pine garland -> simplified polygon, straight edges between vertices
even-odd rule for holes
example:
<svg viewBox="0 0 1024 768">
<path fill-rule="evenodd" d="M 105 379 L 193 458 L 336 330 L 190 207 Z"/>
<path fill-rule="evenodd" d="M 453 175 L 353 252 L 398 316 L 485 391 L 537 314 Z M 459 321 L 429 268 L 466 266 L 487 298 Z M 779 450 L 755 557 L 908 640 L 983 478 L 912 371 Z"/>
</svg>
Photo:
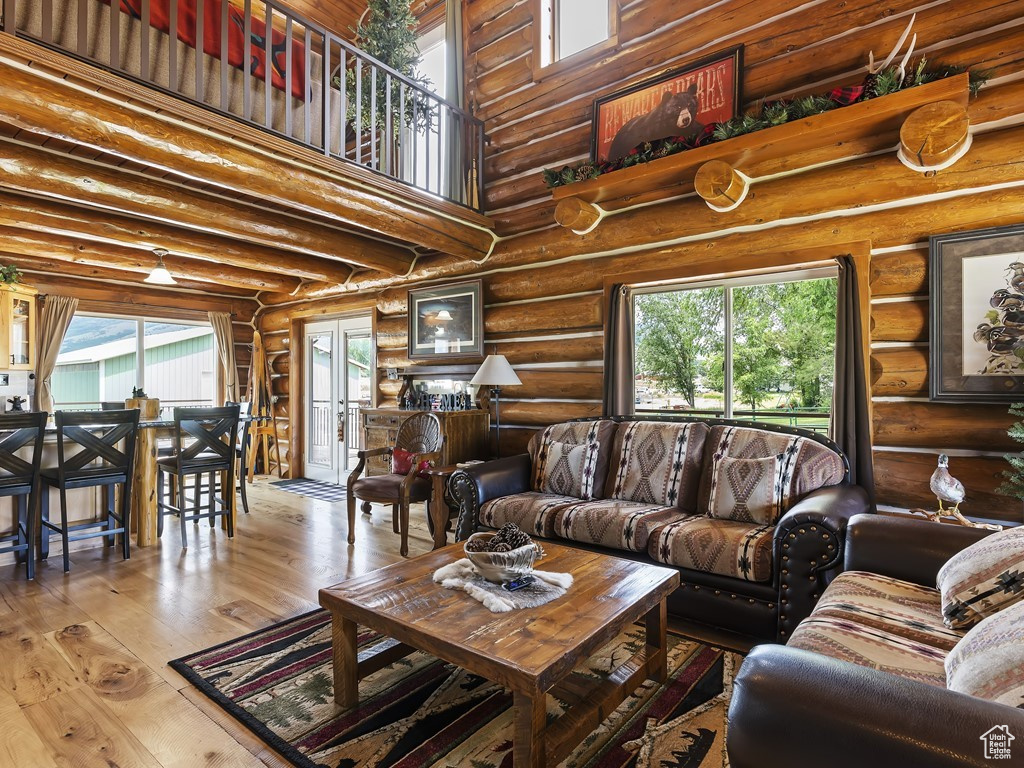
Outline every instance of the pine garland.
<svg viewBox="0 0 1024 768">
<path fill-rule="evenodd" d="M 1004 455 L 1005 460 L 1010 464 L 1010 468 L 1001 473 L 1004 481 L 995 491 L 1000 494 L 1018 499 L 1024 500 L 1024 449 L 1020 452 Z M 1017 421 L 1008 430 L 1009 437 L 1017 443 L 1024 444 L 1024 423 Z M 1024 402 L 1012 404 L 1009 410 L 1009 414 L 1019 419 L 1024 418 Z"/>
<path fill-rule="evenodd" d="M 953 65 L 931 65 L 922 57 L 908 69 L 905 76 L 901 76 L 898 67 L 892 66 L 866 78 L 862 85 L 849 89 L 837 89 L 829 94 L 803 96 L 795 99 L 760 103 L 752 112 L 706 127 L 704 134 L 689 140 L 679 137 L 671 137 L 641 144 L 624 157 L 613 161 L 598 163 L 588 160 L 575 165 L 543 170 L 544 180 L 549 188 L 562 186 L 671 155 L 697 147 L 726 140 L 772 127 L 799 120 L 869 99 L 894 93 L 965 72 L 965 68 Z M 989 78 L 989 72 L 970 70 L 969 75 L 969 88 L 971 96 L 975 96 Z M 855 93 L 856 97 L 848 98 L 849 93 Z"/>
</svg>

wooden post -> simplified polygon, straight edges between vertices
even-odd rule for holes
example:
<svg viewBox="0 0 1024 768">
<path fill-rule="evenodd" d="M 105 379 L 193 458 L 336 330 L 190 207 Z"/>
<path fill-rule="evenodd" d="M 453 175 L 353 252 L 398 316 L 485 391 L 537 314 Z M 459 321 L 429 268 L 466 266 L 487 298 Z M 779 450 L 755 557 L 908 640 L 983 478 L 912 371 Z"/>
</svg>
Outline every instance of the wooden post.
<svg viewBox="0 0 1024 768">
<path fill-rule="evenodd" d="M 157 516 L 159 512 L 157 505 L 158 501 L 156 492 L 158 436 L 159 429 L 151 428 L 142 428 L 137 431 L 136 458 L 132 478 L 133 490 L 131 501 L 131 516 L 137 531 L 136 544 L 139 548 L 157 544 Z"/>
<path fill-rule="evenodd" d="M 736 207 L 742 202 L 746 195 L 750 182 L 729 164 L 721 160 L 711 160 L 700 166 L 695 175 L 694 184 L 696 192 L 708 205 L 712 210 L 725 211 Z"/>
<path fill-rule="evenodd" d="M 966 152 L 970 145 L 969 117 L 965 107 L 953 101 L 943 100 L 920 107 L 912 112 L 904 122 L 900 130 L 900 140 L 899 159 L 906 165 L 914 170 L 937 170 L 952 164 Z"/>
</svg>

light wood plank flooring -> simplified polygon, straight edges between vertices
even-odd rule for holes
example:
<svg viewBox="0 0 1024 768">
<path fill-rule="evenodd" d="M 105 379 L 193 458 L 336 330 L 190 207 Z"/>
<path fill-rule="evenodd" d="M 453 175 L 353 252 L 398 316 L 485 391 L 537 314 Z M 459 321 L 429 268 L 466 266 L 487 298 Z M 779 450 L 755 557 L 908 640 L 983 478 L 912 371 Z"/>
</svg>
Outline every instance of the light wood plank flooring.
<svg viewBox="0 0 1024 768">
<path fill-rule="evenodd" d="M 206 524 L 189 528 L 189 549 L 181 550 L 175 521 L 170 520 L 160 546 L 133 550 L 130 561 L 122 561 L 118 550 L 103 548 L 73 552 L 71 574 L 62 574 L 59 544 L 38 570 L 36 582 L 26 582 L 23 569 L 6 564 L 0 570 L 0 768 L 172 766 L 176 768 L 285 765 L 282 760 L 213 705 L 165 664 L 169 661 L 317 607 L 317 589 L 398 560 L 399 537 L 391 531 L 390 509 L 375 507 L 372 517 L 357 514 L 357 543 L 347 546 L 344 503 L 331 504 L 279 491 L 260 480 L 249 490 L 250 516 L 240 515 L 234 539 Z M 410 556 L 431 549 L 421 505 L 411 514 Z"/>
</svg>

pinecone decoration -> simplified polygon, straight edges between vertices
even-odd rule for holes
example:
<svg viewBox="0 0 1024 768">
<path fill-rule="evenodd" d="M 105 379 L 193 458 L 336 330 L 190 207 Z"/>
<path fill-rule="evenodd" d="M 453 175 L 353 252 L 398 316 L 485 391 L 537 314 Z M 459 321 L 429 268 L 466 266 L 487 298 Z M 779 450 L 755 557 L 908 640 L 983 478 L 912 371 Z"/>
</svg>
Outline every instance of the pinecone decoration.
<svg viewBox="0 0 1024 768">
<path fill-rule="evenodd" d="M 489 550 L 490 540 L 481 538 L 466 541 L 465 547 L 466 551 L 473 552 L 484 552 Z"/>
<path fill-rule="evenodd" d="M 525 546 L 531 543 L 532 539 L 514 523 L 505 523 L 492 540 L 492 544 L 503 543 L 508 545 L 510 550 Z"/>
<path fill-rule="evenodd" d="M 512 549 L 507 543 L 503 542 L 497 542 L 499 543 L 492 544 L 489 551 L 494 552 L 508 552 Z"/>
</svg>

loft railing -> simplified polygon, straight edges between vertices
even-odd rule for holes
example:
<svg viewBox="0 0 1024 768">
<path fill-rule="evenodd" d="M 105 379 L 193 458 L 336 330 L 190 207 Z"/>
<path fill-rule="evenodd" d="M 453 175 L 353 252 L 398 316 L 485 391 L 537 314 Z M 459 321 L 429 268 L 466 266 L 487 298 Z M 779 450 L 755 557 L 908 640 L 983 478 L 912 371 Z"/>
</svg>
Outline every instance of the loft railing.
<svg viewBox="0 0 1024 768">
<path fill-rule="evenodd" d="M 410 185 L 428 193 L 477 210 L 482 199 L 483 127 L 478 119 L 332 33 L 271 0 L 1 0 L 3 30 L 56 49 L 191 102 Z"/>
</svg>

